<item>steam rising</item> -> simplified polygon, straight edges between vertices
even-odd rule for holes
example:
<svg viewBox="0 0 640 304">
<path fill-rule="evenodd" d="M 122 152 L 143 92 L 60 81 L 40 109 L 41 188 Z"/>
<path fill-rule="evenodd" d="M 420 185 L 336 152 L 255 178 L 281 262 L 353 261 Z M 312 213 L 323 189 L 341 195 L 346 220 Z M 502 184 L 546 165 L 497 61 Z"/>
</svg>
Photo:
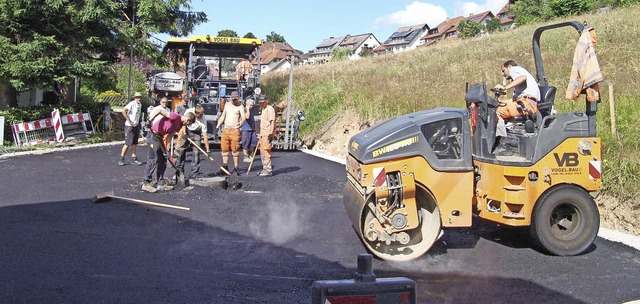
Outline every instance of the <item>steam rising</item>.
<svg viewBox="0 0 640 304">
<path fill-rule="evenodd" d="M 289 197 L 283 198 L 271 198 L 265 205 L 263 212 L 253 217 L 253 221 L 249 223 L 249 228 L 251 232 L 256 238 L 279 245 L 283 244 L 304 232 L 304 227 L 303 225 L 306 221 L 303 215 L 300 211 L 300 207 Z"/>
</svg>

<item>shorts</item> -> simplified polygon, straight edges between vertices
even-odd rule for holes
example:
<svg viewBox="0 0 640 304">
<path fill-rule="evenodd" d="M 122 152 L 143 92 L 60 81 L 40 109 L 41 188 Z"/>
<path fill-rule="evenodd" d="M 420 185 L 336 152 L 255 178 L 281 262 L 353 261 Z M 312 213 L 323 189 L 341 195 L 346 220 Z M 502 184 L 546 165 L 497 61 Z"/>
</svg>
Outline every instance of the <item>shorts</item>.
<svg viewBox="0 0 640 304">
<path fill-rule="evenodd" d="M 242 131 L 241 141 L 241 145 L 244 150 L 246 150 L 250 148 L 251 147 L 255 148 L 257 145 L 257 137 L 255 132 L 253 131 Z"/>
<path fill-rule="evenodd" d="M 136 127 L 130 126 L 125 126 L 124 130 L 125 138 L 125 144 L 126 146 L 130 146 L 137 145 L 138 143 L 139 136 L 140 132 L 140 130 L 139 126 L 134 126 Z"/>
<path fill-rule="evenodd" d="M 221 141 L 220 143 L 221 151 L 225 152 L 230 151 L 238 151 L 240 147 L 240 130 L 236 128 L 224 128 L 222 131 Z"/>
</svg>

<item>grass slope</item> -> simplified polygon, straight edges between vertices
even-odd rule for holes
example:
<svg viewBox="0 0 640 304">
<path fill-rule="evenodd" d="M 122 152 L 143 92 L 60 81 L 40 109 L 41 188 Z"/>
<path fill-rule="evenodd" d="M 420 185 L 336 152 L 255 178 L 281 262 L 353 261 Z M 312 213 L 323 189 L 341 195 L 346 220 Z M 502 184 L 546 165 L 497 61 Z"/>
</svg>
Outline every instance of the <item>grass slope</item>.
<svg viewBox="0 0 640 304">
<path fill-rule="evenodd" d="M 640 85 L 640 37 L 640 5 L 634 5 L 626 8 L 556 20 L 548 23 L 529 25 L 484 37 L 454 42 L 441 42 L 436 45 L 398 54 L 390 54 L 353 61 L 334 62 L 322 65 L 295 67 L 293 96 L 295 108 L 306 111 L 307 120 L 302 126 L 302 135 L 308 137 L 323 131 L 327 122 L 340 113 L 353 110 L 358 113 L 360 121 L 377 122 L 394 116 L 441 106 L 464 107 L 465 83 L 486 82 L 489 87 L 502 82 L 500 66 L 505 60 L 512 59 L 535 74 L 531 47 L 533 31 L 539 26 L 570 20 L 586 21 L 597 30 L 598 42 L 596 49 L 605 80 L 601 85 L 602 100 L 598 113 L 598 134 L 603 140 L 605 192 L 620 199 L 631 200 L 635 210 L 640 209 L 640 158 L 637 153 L 640 149 L 640 107 L 638 89 Z M 564 100 L 564 94 L 570 73 L 573 54 L 578 35 L 571 27 L 543 32 L 541 40 L 542 54 L 549 83 L 557 87 L 556 106 L 559 112 L 584 111 L 584 100 L 582 96 L 578 101 Z M 273 100 L 286 100 L 288 73 L 270 73 L 263 78 L 262 86 Z M 617 134 L 612 135 L 610 109 L 610 84 L 614 91 Z"/>
</svg>

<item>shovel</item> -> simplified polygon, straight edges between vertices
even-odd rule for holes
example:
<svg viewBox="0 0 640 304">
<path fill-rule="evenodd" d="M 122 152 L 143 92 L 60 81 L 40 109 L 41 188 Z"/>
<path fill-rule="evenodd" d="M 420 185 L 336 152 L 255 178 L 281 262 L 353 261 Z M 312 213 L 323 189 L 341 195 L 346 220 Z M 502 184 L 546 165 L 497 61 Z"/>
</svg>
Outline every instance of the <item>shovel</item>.
<svg viewBox="0 0 640 304">
<path fill-rule="evenodd" d="M 143 204 L 155 206 L 160 207 L 170 208 L 189 211 L 191 208 L 179 206 L 167 204 L 153 202 L 144 200 L 125 197 L 119 196 L 114 195 L 114 192 L 110 191 L 108 192 L 98 193 L 93 197 L 92 202 L 95 203 L 99 203 L 106 202 L 112 199 L 117 199 L 125 201 Z"/>
</svg>

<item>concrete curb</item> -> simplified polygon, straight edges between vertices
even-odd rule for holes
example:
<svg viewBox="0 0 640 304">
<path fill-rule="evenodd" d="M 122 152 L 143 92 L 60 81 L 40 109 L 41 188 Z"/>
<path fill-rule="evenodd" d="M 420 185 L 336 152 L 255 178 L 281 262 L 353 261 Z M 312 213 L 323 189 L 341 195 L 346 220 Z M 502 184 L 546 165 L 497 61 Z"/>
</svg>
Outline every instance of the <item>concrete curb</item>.
<svg viewBox="0 0 640 304">
<path fill-rule="evenodd" d="M 598 236 L 604 239 L 615 242 L 621 243 L 636 249 L 640 251 L 640 236 L 637 236 L 623 232 L 618 231 L 606 228 L 601 226 L 599 229 Z M 345 159 L 332 156 L 324 154 L 320 152 L 306 149 L 300 149 L 300 151 L 318 157 L 335 162 L 346 165 L 346 161 Z"/>
<path fill-rule="evenodd" d="M 0 159 L 5 159 L 13 157 L 28 155 L 38 155 L 47 154 L 59 151 L 66 151 L 75 150 L 93 147 L 108 146 L 119 145 L 123 145 L 125 141 L 115 141 L 113 142 L 109 142 L 94 144 L 83 144 L 75 146 L 57 147 L 47 148 L 34 150 L 15 152 L 3 154 L 0 155 Z"/>
</svg>

